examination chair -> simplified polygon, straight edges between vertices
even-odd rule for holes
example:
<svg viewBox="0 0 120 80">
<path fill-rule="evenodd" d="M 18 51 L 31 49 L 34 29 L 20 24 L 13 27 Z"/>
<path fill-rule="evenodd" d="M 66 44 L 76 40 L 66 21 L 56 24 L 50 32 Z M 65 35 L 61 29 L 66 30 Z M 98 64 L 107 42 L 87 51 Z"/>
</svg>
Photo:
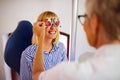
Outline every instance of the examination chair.
<svg viewBox="0 0 120 80">
<path fill-rule="evenodd" d="M 29 21 L 25 20 L 23 20 L 19 22 L 17 27 L 14 32 L 10 33 L 9 36 L 9 37 L 6 44 L 4 54 L 4 59 L 6 63 L 8 66 L 19 74 L 20 72 L 20 64 L 21 54 L 23 50 L 27 47 L 32 44 L 31 41 L 33 32 L 32 31 L 32 25 Z"/>
</svg>

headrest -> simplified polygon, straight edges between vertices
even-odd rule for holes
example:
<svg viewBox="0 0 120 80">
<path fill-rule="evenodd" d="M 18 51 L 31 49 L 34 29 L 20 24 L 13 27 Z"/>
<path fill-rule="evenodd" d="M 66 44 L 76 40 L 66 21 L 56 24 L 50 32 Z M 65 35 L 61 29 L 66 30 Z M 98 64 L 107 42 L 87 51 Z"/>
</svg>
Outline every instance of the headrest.
<svg viewBox="0 0 120 80">
<path fill-rule="evenodd" d="M 19 74 L 20 72 L 20 62 L 22 51 L 27 47 L 32 44 L 31 41 L 32 43 L 31 39 L 32 41 L 32 33 L 33 35 L 32 29 L 32 25 L 29 21 L 25 20 L 21 21 L 20 21 L 17 27 L 14 32 L 10 35 L 6 45 L 5 50 L 4 57 L 5 61 L 9 67 L 13 69 Z"/>
</svg>

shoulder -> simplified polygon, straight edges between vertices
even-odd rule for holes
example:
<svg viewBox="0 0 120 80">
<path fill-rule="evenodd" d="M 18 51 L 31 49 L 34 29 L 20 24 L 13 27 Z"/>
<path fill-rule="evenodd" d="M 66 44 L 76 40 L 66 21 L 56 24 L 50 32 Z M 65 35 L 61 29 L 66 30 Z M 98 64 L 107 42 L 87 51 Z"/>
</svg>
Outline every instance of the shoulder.
<svg viewBox="0 0 120 80">
<path fill-rule="evenodd" d="M 65 47 L 63 43 L 62 42 L 58 42 L 56 45 L 59 47 Z"/>
<path fill-rule="evenodd" d="M 75 72 L 73 68 L 75 68 L 74 65 L 74 63 L 70 62 L 72 63 L 66 62 L 62 62 L 56 66 L 55 67 L 43 72 L 39 75 L 39 80 L 74 80 L 76 80 L 70 77 L 74 75 L 73 72 L 78 73 L 76 72 Z M 57 76 L 58 77 L 53 77 L 53 76 Z M 71 66 L 72 66 L 72 67 L 71 68 Z M 70 78 L 71 78 L 72 79 L 70 79 Z"/>
<path fill-rule="evenodd" d="M 26 58 L 31 58 L 29 57 L 33 58 L 34 57 L 37 46 L 32 44 L 33 45 L 28 46 L 22 53 L 22 57 L 23 56 Z"/>
<path fill-rule="evenodd" d="M 65 51 L 66 50 L 64 44 L 62 42 L 58 42 L 58 43 L 54 45 L 54 49 L 56 49 L 60 51 Z"/>
</svg>

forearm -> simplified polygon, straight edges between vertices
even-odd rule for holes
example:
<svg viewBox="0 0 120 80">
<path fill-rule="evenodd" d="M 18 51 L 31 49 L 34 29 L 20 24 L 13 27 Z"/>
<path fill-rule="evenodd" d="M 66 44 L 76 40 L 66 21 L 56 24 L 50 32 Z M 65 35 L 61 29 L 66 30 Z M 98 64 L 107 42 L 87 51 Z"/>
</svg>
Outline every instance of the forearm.
<svg viewBox="0 0 120 80">
<path fill-rule="evenodd" d="M 38 78 L 41 72 L 44 71 L 44 63 L 43 50 L 43 39 L 41 40 L 42 39 L 38 39 L 39 41 L 38 40 L 38 45 L 34 59 L 33 66 L 32 76 L 33 80 L 38 80 Z"/>
</svg>

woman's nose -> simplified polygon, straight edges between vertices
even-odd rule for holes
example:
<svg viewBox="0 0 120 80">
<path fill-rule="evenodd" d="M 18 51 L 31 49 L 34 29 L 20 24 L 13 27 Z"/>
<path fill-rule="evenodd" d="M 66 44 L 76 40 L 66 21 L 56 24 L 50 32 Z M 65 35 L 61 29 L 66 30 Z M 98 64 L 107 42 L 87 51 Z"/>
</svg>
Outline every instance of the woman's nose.
<svg viewBox="0 0 120 80">
<path fill-rule="evenodd" d="M 55 29 L 54 25 L 51 25 L 50 29 Z"/>
</svg>

